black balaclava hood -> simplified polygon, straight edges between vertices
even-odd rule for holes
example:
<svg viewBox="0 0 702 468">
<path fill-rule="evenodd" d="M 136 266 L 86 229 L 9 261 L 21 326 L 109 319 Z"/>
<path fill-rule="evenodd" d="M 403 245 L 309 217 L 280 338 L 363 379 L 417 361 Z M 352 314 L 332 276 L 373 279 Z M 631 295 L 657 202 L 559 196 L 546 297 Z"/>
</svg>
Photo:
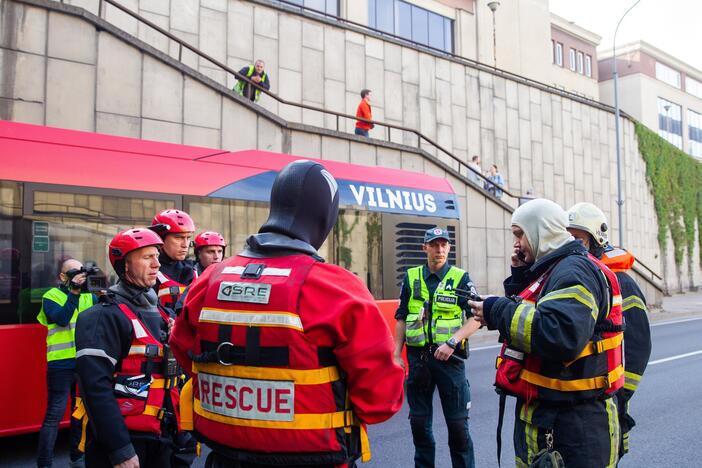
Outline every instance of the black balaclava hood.
<svg viewBox="0 0 702 468">
<path fill-rule="evenodd" d="M 299 160 L 288 164 L 279 172 L 272 186 L 269 217 L 259 230 L 259 234 L 271 232 L 283 234 L 295 239 L 301 240 L 319 249 L 324 242 L 335 223 L 338 215 L 339 196 L 337 183 L 333 176 L 319 163 L 307 160 Z"/>
</svg>

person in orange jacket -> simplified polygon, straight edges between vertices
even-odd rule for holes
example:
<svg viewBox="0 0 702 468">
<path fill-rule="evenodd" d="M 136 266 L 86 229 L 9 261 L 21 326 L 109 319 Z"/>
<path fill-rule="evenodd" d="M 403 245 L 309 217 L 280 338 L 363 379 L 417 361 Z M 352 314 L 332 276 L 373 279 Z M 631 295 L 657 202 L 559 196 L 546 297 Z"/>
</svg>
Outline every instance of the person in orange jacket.
<svg viewBox="0 0 702 468">
<path fill-rule="evenodd" d="M 325 263 L 318 252 L 338 217 L 339 190 L 335 179 L 321 164 L 307 160 L 290 163 L 279 172 L 272 189 L 269 217 L 256 234 L 249 237 L 243 252 L 207 269 L 191 287 L 182 313 L 178 316 L 170 343 L 178 362 L 192 376 L 193 428 L 199 438 L 212 449 L 206 466 L 354 466 L 357 458 L 370 459 L 366 425 L 386 421 L 402 407 L 404 370 L 393 361 L 393 338 L 369 290 L 354 274 L 338 266 Z"/>
<path fill-rule="evenodd" d="M 372 110 L 370 105 L 371 95 L 371 90 L 367 89 L 363 89 L 360 94 L 361 96 L 361 100 L 357 108 L 356 117 L 365 119 L 372 120 Z M 374 128 L 374 124 L 357 119 L 355 127 L 355 134 L 362 136 L 369 137 L 369 131 Z"/>
</svg>

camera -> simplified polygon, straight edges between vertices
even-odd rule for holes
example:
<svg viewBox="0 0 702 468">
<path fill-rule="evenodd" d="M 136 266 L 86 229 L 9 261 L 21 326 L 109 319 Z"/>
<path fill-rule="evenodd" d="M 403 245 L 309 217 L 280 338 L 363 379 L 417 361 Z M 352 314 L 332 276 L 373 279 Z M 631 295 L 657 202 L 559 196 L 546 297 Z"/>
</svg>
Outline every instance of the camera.
<svg viewBox="0 0 702 468">
<path fill-rule="evenodd" d="M 108 288 L 107 277 L 103 271 L 98 266 L 88 266 L 87 269 L 84 265 L 83 267 L 69 270 L 65 273 L 69 281 L 69 287 L 79 287 L 73 282 L 73 278 L 78 275 L 84 273 L 86 276 L 86 280 L 80 287 L 85 291 L 93 293 L 98 293 Z"/>
</svg>

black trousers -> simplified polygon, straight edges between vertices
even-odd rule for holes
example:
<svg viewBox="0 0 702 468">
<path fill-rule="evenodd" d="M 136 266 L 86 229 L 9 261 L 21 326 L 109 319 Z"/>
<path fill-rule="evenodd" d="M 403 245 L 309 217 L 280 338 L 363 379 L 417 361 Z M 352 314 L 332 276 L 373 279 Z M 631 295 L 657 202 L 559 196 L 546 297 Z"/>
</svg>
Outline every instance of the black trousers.
<svg viewBox="0 0 702 468">
<path fill-rule="evenodd" d="M 173 453 L 173 445 L 170 440 L 153 438 L 140 438 L 131 440 L 139 460 L 140 468 L 151 468 L 172 467 L 171 461 Z M 85 463 L 87 468 L 112 468 L 113 466 L 108 457 L 107 451 L 98 443 L 93 439 L 86 444 Z"/>
</svg>

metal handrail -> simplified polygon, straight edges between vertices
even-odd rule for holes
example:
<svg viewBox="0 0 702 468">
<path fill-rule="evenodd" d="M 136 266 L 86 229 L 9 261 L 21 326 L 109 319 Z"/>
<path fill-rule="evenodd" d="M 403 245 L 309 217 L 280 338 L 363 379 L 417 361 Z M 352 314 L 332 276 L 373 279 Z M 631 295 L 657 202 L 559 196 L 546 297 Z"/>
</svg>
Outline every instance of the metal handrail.
<svg viewBox="0 0 702 468">
<path fill-rule="evenodd" d="M 162 34 L 179 45 L 178 60 L 182 62 L 182 54 L 183 48 L 187 49 L 234 76 L 239 80 L 244 81 L 282 104 L 318 112 L 336 117 L 336 130 L 339 131 L 339 118 L 364 121 L 365 122 L 383 126 L 387 128 L 388 141 L 391 141 L 390 134 L 391 128 L 417 135 L 417 148 L 421 150 L 422 139 L 448 156 L 458 164 L 458 173 L 464 176 L 462 169 L 469 171 L 483 179 L 489 185 L 518 201 L 520 196 L 495 183 L 447 150 L 436 142 L 422 134 L 418 130 L 389 123 L 361 118 L 354 115 L 339 112 L 305 104 L 289 101 L 264 88 L 228 66 L 191 45 L 164 29 L 114 0 L 99 0 L 98 17 L 102 17 L 103 9 L 103 3 L 109 4 Z M 298 8 L 308 8 L 291 4 Z M 310 10 L 316 13 L 322 13 L 315 10 Z M 356 23 L 348 22 L 355 25 Z"/>
<path fill-rule="evenodd" d="M 637 264 L 638 264 L 651 274 L 653 276 L 658 279 L 662 281 L 663 277 L 658 274 L 652 269 L 647 265 L 641 261 L 638 257 L 634 257 Z"/>
</svg>

